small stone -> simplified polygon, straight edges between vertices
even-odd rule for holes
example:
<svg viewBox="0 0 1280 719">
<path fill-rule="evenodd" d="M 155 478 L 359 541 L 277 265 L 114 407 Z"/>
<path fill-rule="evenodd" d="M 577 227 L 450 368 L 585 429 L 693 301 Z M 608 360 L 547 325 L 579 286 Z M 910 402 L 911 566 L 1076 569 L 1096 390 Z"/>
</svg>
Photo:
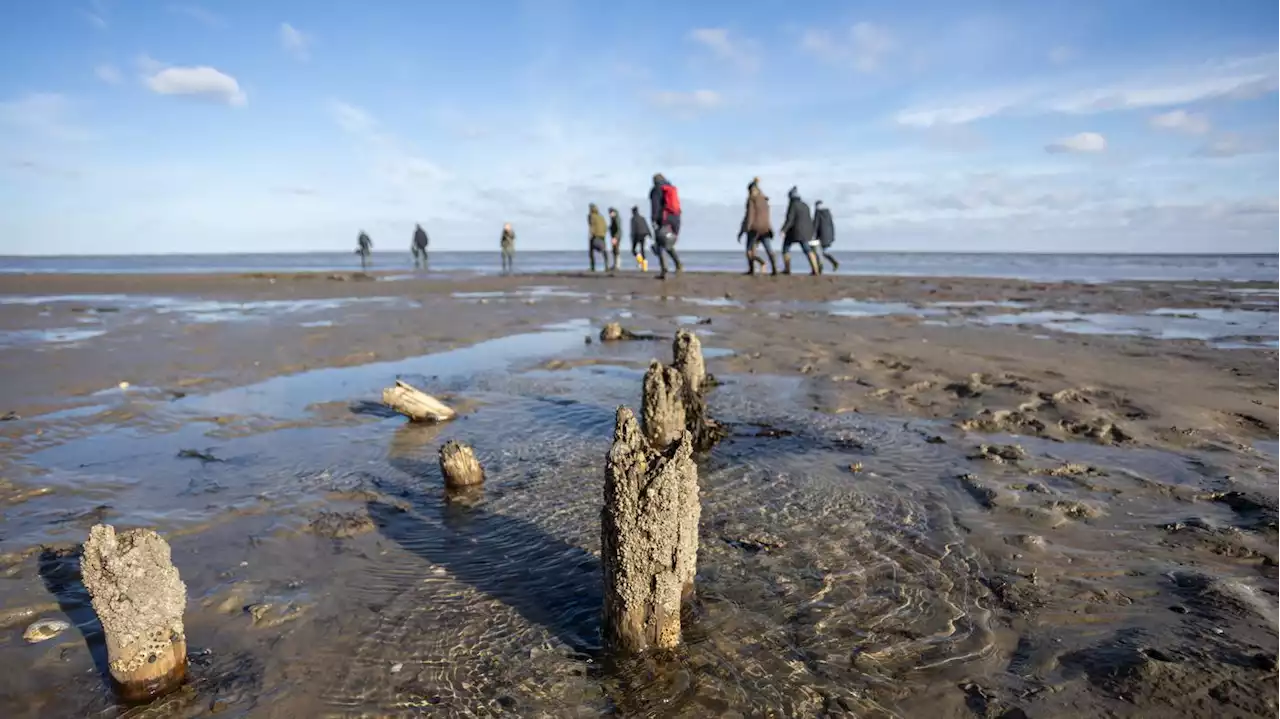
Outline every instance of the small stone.
<svg viewBox="0 0 1280 719">
<path fill-rule="evenodd" d="M 130 383 L 126 381 L 121 381 L 118 385 L 119 389 L 124 390 L 128 389 L 130 385 Z"/>
<path fill-rule="evenodd" d="M 390 671 L 392 673 L 399 673 L 403 668 L 405 664 L 397 662 L 391 666 Z"/>
<path fill-rule="evenodd" d="M 863 464 L 860 462 L 855 462 L 857 463 L 850 464 L 848 468 L 851 473 L 858 473 L 862 472 L 863 468 Z"/>
<path fill-rule="evenodd" d="M 25 641 L 32 644 L 42 642 L 55 637 L 70 628 L 71 624 L 67 621 L 55 619 L 40 619 L 28 626 L 23 635 Z"/>
</svg>

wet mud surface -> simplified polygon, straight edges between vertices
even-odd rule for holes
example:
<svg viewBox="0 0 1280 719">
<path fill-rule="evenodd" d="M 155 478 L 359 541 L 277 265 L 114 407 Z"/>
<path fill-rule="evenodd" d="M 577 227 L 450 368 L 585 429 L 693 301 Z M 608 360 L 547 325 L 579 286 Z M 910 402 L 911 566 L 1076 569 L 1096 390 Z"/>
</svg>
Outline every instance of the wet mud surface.
<svg viewBox="0 0 1280 719">
<path fill-rule="evenodd" d="M 17 342 L 0 348 L 5 375 L 0 444 L 0 715 L 8 717 L 113 716 L 470 716 L 1261 717 L 1277 713 L 1277 504 L 1275 286 L 1204 284 L 1041 285 L 1004 280 L 842 278 L 765 280 L 712 275 L 658 284 L 650 277 L 540 277 L 439 282 L 307 279 L 293 277 L 171 278 L 3 278 L 0 295 L 41 299 L 0 304 L 0 329 L 40 331 L 82 324 L 104 330 L 96 337 Z M 669 338 L 680 325 L 699 332 L 715 386 L 708 407 L 730 436 L 698 459 L 703 502 L 697 602 L 676 655 L 619 663 L 600 653 L 599 528 L 603 470 L 617 404 L 638 406 L 642 373 L 652 357 L 670 360 L 669 341 L 599 342 L 606 321 Z M 100 522 L 157 528 L 168 540 L 188 590 L 189 683 L 148 708 L 118 709 L 106 691 L 103 637 L 79 577 L 79 542 Z M 1034 311 L 1145 317 L 1170 307 L 1249 313 L 1250 340 L 1221 323 L 1202 337 L 1061 331 L 988 318 Z M 376 405 L 379 391 L 401 377 L 455 406 L 461 417 L 441 426 L 410 425 Z M 436 452 L 450 438 L 473 446 L 488 475 L 483 490 L 445 495 Z M 67 621 L 72 627 L 33 644 L 22 633 L 38 619 Z"/>
</svg>

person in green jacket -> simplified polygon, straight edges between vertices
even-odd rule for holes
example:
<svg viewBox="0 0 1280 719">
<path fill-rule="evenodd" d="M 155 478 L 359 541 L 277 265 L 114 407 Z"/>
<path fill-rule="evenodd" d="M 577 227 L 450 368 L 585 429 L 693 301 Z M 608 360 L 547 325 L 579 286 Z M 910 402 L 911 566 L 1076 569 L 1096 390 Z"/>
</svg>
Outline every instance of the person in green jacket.
<svg viewBox="0 0 1280 719">
<path fill-rule="evenodd" d="M 595 257 L 597 252 L 601 255 L 603 266 L 606 271 L 610 268 L 606 246 L 606 238 L 608 231 L 608 224 L 595 203 L 590 203 L 589 208 L 588 218 L 589 234 L 589 250 L 590 270 L 594 273 L 596 269 Z"/>
</svg>

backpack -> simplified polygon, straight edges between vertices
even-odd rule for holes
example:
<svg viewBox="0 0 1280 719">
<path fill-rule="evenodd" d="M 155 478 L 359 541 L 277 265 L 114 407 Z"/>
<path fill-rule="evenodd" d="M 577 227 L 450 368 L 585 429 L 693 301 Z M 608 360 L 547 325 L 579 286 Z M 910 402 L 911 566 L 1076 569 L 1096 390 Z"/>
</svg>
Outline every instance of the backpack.
<svg viewBox="0 0 1280 719">
<path fill-rule="evenodd" d="M 676 187 L 668 183 L 661 186 L 664 214 L 663 219 L 669 215 L 681 215 L 681 207 L 678 192 Z"/>
</svg>

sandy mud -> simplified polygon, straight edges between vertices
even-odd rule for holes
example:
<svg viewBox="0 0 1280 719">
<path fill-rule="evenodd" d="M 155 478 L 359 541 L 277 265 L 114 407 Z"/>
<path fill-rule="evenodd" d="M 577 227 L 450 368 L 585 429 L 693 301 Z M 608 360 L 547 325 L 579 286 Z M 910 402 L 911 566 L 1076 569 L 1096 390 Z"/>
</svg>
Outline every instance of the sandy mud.
<svg viewBox="0 0 1280 719">
<path fill-rule="evenodd" d="M 1000 279 L 688 276 L 661 283 L 648 276 L 546 275 L 436 281 L 321 275 L 0 277 L 0 667 L 0 714 L 6 717 L 121 716 L 105 684 L 106 647 L 80 574 L 81 545 L 94 523 L 156 528 L 168 541 L 187 590 L 188 684 L 130 717 L 464 716 L 1263 717 L 1277 714 L 1277 305 L 1275 283 L 1037 283 Z M 711 377 L 707 408 L 728 436 L 697 457 L 702 503 L 696 606 L 675 656 L 616 664 L 601 654 L 600 514 L 605 460 L 619 403 L 639 408 L 641 380 L 651 358 L 671 361 L 671 338 L 680 326 L 698 332 Z M 447 424 L 411 425 L 377 401 L 399 377 L 459 411 Z M 470 445 L 486 471 L 482 488 L 446 495 L 437 452 L 450 439 Z M 599 330 L 612 321 L 645 338 L 601 343 Z"/>
</svg>

